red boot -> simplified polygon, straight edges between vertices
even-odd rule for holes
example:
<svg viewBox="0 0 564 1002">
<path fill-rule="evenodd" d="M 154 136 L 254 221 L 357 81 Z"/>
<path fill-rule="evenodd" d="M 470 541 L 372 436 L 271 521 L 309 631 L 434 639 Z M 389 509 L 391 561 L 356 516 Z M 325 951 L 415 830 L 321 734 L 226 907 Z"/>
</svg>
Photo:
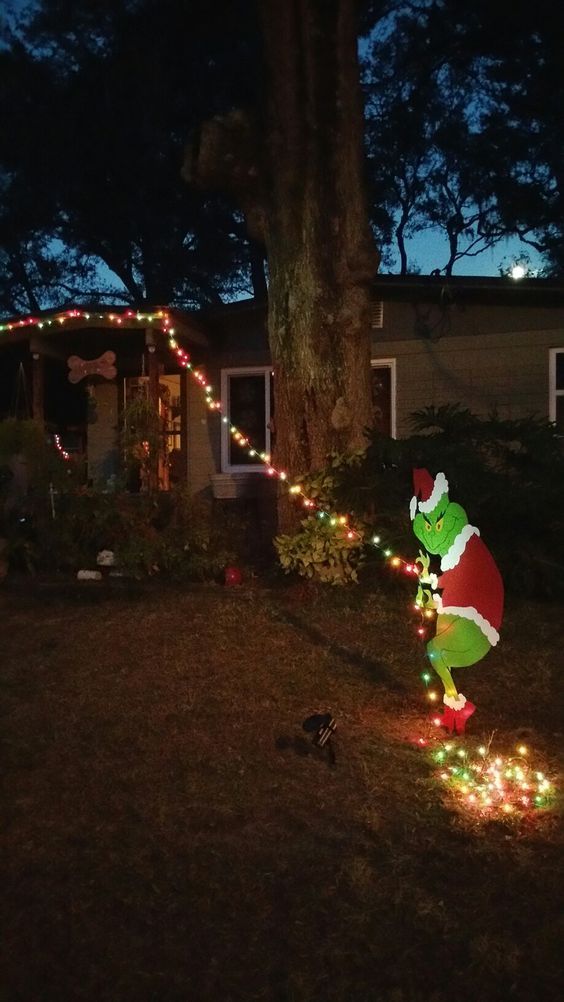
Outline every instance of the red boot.
<svg viewBox="0 0 564 1002">
<path fill-rule="evenodd" d="M 443 713 L 439 718 L 441 722 L 438 726 L 446 727 L 450 734 L 452 734 L 455 728 L 455 718 L 456 710 L 454 710 L 452 706 L 445 706 Z"/>
<path fill-rule="evenodd" d="M 463 708 L 454 711 L 454 727 L 456 734 L 460 735 L 464 734 L 467 721 L 475 711 L 476 708 L 474 704 L 467 700 Z"/>
</svg>

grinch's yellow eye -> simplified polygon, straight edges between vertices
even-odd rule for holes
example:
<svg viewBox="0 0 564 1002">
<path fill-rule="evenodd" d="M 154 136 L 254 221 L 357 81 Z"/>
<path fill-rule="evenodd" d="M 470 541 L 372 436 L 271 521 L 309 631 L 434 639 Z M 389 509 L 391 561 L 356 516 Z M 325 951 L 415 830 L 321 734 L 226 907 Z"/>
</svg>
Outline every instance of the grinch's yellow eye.
<svg viewBox="0 0 564 1002">
<path fill-rule="evenodd" d="M 436 531 L 439 532 L 442 530 L 443 524 L 444 519 L 441 517 L 437 522 L 435 526 Z"/>
<path fill-rule="evenodd" d="M 427 521 L 425 519 L 424 527 L 426 532 L 432 531 L 431 530 L 431 524 Z"/>
</svg>

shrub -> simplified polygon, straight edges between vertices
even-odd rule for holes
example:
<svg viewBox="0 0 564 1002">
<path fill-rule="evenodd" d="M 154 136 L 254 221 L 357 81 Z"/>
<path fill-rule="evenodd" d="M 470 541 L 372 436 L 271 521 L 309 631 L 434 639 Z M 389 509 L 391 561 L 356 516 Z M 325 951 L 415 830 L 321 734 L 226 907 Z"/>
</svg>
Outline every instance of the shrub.
<svg viewBox="0 0 564 1002">
<path fill-rule="evenodd" d="M 347 531 L 331 525 L 329 520 L 310 517 L 302 521 L 300 531 L 293 535 L 277 536 L 275 543 L 281 565 L 286 572 L 295 571 L 305 577 L 334 585 L 344 584 L 358 581 L 358 568 L 363 558 L 362 544 L 357 537 L 351 540 L 347 538 Z"/>
<path fill-rule="evenodd" d="M 564 593 L 564 450 L 553 426 L 540 419 L 502 420 L 495 414 L 483 419 L 455 404 L 437 408 L 431 407 L 413 414 L 414 435 L 403 440 L 392 440 L 372 432 L 366 452 L 348 457 L 333 457 L 326 470 L 311 481 L 315 495 L 304 480 L 308 495 L 317 499 L 331 511 L 350 512 L 353 525 L 366 527 L 367 534 L 377 533 L 393 550 L 410 556 L 415 549 L 407 506 L 412 495 L 412 468 L 425 466 L 432 474 L 442 470 L 448 475 L 451 499 L 463 505 L 471 522 L 477 525 L 499 564 L 507 586 L 529 595 L 555 595 Z M 318 538 L 329 530 L 315 519 L 315 526 L 296 534 L 293 545 L 283 536 L 276 544 L 284 567 L 309 576 L 317 573 Z M 346 565 L 355 570 L 363 560 L 353 550 L 349 556 L 340 553 L 338 581 L 355 580 Z"/>
</svg>

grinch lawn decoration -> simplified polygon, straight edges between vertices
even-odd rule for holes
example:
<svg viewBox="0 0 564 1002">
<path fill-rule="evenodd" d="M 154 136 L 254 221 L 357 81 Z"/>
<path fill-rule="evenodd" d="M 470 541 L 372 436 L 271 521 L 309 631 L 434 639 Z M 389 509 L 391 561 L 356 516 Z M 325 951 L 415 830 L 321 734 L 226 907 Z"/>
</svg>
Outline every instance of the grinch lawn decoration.
<svg viewBox="0 0 564 1002">
<path fill-rule="evenodd" d="M 427 655 L 444 688 L 444 709 L 440 723 L 452 733 L 462 734 L 475 707 L 463 694 L 458 692 L 451 673 L 452 669 L 470 666 L 481 660 L 498 641 L 503 611 L 504 592 L 502 579 L 493 557 L 481 539 L 479 530 L 470 524 L 463 508 L 449 499 L 449 485 L 444 473 L 438 473 L 434 479 L 426 469 L 414 469 L 414 493 L 410 507 L 414 533 L 425 549 L 416 561 L 422 566 L 417 604 L 424 608 L 433 608 L 437 611 L 436 633 L 427 645 Z M 440 556 L 440 577 L 429 571 L 430 555 Z"/>
</svg>

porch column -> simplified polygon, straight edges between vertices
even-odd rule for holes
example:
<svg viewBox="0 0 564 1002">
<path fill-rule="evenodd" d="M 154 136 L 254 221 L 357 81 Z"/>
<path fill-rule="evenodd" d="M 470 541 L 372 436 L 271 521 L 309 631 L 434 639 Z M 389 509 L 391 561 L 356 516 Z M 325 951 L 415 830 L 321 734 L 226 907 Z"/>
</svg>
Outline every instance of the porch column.
<svg viewBox="0 0 564 1002">
<path fill-rule="evenodd" d="M 180 373 L 180 430 L 181 452 L 180 477 L 186 484 L 188 469 L 189 429 L 188 424 L 188 405 L 187 386 L 188 374 L 184 368 Z"/>
<path fill-rule="evenodd" d="M 31 402 L 32 418 L 42 427 L 44 427 L 44 398 L 45 376 L 45 363 L 44 356 L 36 351 L 32 351 L 32 397 Z"/>
<path fill-rule="evenodd" d="M 158 419 L 159 413 L 159 361 L 157 356 L 154 332 L 152 328 L 147 328 L 145 335 L 145 342 L 148 349 L 148 398 L 151 406 Z M 158 479 L 159 455 L 151 457 L 150 480 L 150 490 L 157 490 L 159 486 Z"/>
</svg>

